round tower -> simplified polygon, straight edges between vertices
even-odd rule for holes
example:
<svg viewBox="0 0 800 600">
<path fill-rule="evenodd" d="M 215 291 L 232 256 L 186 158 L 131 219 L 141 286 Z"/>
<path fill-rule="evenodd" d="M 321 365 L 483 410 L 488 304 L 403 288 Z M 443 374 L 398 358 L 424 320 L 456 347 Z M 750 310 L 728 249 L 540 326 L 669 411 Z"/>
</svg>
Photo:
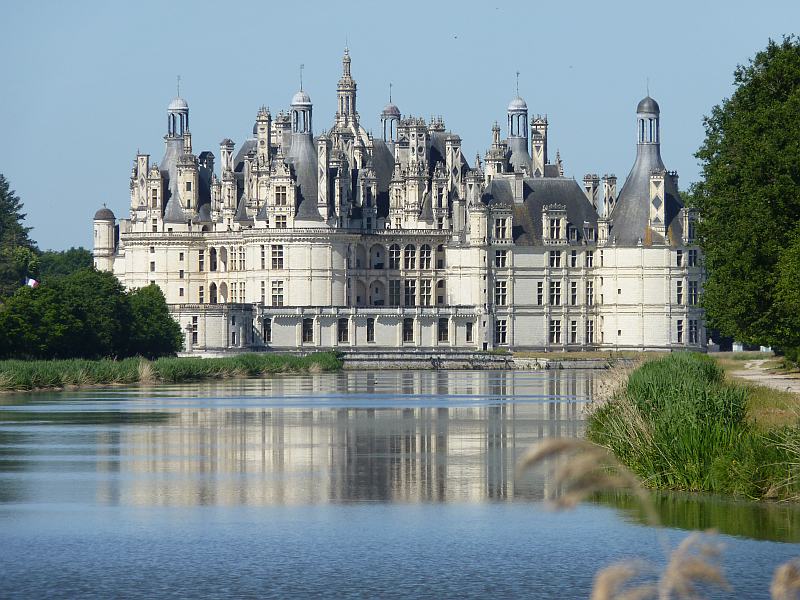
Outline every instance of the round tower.
<svg viewBox="0 0 800 600">
<path fill-rule="evenodd" d="M 657 102 L 648 95 L 640 101 L 637 107 L 637 122 L 638 144 L 660 144 L 660 108 Z"/>
<path fill-rule="evenodd" d="M 393 143 L 397 141 L 397 137 L 398 127 L 401 115 L 399 108 L 391 101 L 391 96 L 390 94 L 389 102 L 384 108 L 381 114 L 381 121 L 383 133 L 383 140 L 387 143 Z"/>
<path fill-rule="evenodd" d="M 292 134 L 312 134 L 312 103 L 309 95 L 301 88 L 293 97 L 291 103 L 291 112 Z"/>
<path fill-rule="evenodd" d="M 113 258 L 115 251 L 116 242 L 115 229 L 115 216 L 113 212 L 104 206 L 95 213 L 93 221 L 93 249 L 94 265 L 96 269 L 103 271 L 113 271 Z"/>
<path fill-rule="evenodd" d="M 184 134 L 189 132 L 189 110 L 188 103 L 178 95 L 171 102 L 168 107 L 168 124 L 167 137 L 183 137 Z"/>
</svg>

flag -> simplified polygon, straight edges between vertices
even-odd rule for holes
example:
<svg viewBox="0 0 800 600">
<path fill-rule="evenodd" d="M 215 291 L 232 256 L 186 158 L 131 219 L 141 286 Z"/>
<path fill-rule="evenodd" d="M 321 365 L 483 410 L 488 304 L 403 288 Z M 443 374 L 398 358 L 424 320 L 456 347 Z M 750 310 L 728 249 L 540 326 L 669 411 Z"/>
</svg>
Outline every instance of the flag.
<svg viewBox="0 0 800 600">
<path fill-rule="evenodd" d="M 40 283 L 36 280 L 32 278 L 26 278 L 26 280 L 25 285 L 32 288 L 36 288 L 39 284 Z"/>
</svg>

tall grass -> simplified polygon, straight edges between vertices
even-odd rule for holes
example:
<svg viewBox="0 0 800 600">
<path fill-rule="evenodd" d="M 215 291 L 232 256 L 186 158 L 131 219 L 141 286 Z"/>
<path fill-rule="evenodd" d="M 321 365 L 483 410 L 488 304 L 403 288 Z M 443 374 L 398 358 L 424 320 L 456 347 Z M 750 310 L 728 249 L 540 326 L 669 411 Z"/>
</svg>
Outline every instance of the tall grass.
<svg viewBox="0 0 800 600">
<path fill-rule="evenodd" d="M 304 356 L 273 354 L 242 354 L 230 357 L 212 359 L 190 358 L 162 358 L 151 362 L 142 358 L 87 360 L 46 360 L 34 361 L 8 360 L 0 361 L 0 391 L 26 390 L 104 384 L 127 384 L 161 382 L 174 383 L 207 379 L 243 376 L 251 377 L 284 372 L 312 372 L 335 371 L 341 369 L 342 363 L 334 352 L 320 352 Z"/>
<path fill-rule="evenodd" d="M 708 356 L 695 353 L 677 353 L 643 364 L 630 373 L 626 385 L 618 389 L 610 398 L 591 408 L 588 431 L 589 439 L 608 448 L 649 487 L 737 494 L 755 498 L 794 498 L 800 494 L 798 471 L 800 460 L 800 429 L 793 427 L 763 432 L 752 426 L 747 419 L 749 387 L 724 380 L 724 371 Z"/>
</svg>

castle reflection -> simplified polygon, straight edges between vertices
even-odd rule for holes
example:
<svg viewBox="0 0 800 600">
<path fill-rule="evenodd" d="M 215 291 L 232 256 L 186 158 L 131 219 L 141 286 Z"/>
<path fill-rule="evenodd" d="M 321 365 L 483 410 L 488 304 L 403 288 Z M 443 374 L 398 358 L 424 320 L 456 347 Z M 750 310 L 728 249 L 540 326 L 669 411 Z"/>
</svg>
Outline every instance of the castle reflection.
<svg viewBox="0 0 800 600">
<path fill-rule="evenodd" d="M 171 415 L 165 422 L 140 424 L 97 433 L 97 471 L 116 476 L 97 478 L 100 503 L 146 505 L 265 505 L 333 503 L 371 501 L 406 502 L 459 502 L 548 497 L 552 494 L 543 473 L 532 473 L 515 480 L 515 460 L 533 443 L 546 437 L 582 435 L 584 405 L 591 396 L 593 372 L 386 371 L 382 372 L 354 372 L 233 381 L 169 389 L 170 399 L 144 396 L 136 402 Z"/>
</svg>

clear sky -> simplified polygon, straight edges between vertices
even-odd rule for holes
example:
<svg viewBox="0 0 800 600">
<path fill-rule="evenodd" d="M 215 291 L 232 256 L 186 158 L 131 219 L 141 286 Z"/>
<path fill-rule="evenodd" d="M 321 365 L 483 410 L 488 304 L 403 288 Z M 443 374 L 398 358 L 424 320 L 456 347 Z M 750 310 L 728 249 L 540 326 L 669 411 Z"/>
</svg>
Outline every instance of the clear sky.
<svg viewBox="0 0 800 600">
<path fill-rule="evenodd" d="M 130 170 L 137 149 L 162 158 L 167 105 L 175 94 L 176 75 L 181 74 L 181 95 L 189 101 L 195 154 L 207 149 L 219 156 L 218 142 L 228 136 L 239 144 L 250 133 L 258 107 L 266 103 L 274 113 L 286 107 L 299 85 L 299 64 L 305 64 L 304 87 L 314 102 L 314 132 L 331 127 L 343 48 L 349 44 L 362 124 L 379 134 L 379 113 L 387 101 L 389 82 L 393 83 L 393 99 L 404 115 L 443 115 L 447 128 L 460 134 L 469 163 L 487 148 L 495 119 L 505 128 L 506 106 L 515 93 L 515 72 L 520 71 L 519 88 L 531 111 L 549 116 L 551 157 L 559 148 L 567 175 L 580 179 L 587 172 L 618 174 L 620 186 L 635 157 L 634 110 L 648 87 L 662 108 L 662 152 L 667 168 L 678 170 L 682 189 L 699 176 L 694 153 L 703 139 L 702 116 L 731 92 L 732 70 L 764 47 L 770 37 L 778 39 L 800 25 L 800 1 L 557 2 L 490 0 L 483 2 L 406 1 L 164 2 L 131 2 L 7 2 L 0 12 L 0 169 L 23 200 L 34 237 L 43 249 L 91 244 L 92 215 L 104 202 L 120 217 L 128 216 Z"/>
</svg>

